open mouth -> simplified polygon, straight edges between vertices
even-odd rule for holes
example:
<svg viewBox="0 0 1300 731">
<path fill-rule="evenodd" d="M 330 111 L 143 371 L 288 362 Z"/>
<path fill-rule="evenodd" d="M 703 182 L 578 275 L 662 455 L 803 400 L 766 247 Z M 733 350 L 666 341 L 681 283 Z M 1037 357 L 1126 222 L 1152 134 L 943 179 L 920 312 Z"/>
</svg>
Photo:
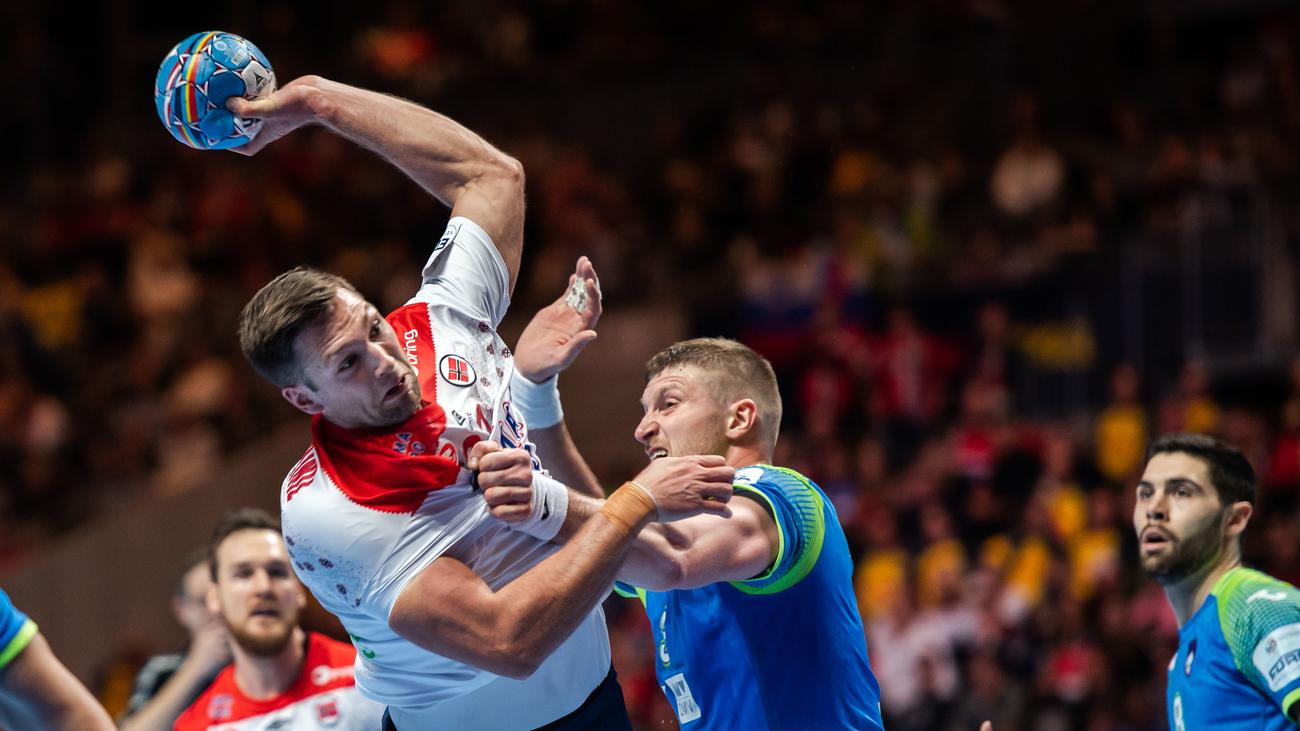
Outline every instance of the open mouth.
<svg viewBox="0 0 1300 731">
<path fill-rule="evenodd" d="M 262 617 L 274 619 L 280 619 L 280 613 L 276 608 L 268 607 L 260 607 L 250 612 L 250 617 Z"/>
<path fill-rule="evenodd" d="M 650 460 L 653 461 L 659 458 L 668 456 L 668 450 L 661 447 L 659 448 L 654 448 L 647 450 L 647 454 Z"/>
<path fill-rule="evenodd" d="M 1168 535 L 1157 529 L 1146 529 L 1141 535 L 1140 541 L 1141 545 L 1144 550 L 1155 550 L 1159 548 L 1172 543 L 1173 539 Z"/>
<path fill-rule="evenodd" d="M 384 401 L 388 401 L 402 394 L 406 389 L 406 376 L 402 376 L 395 385 L 386 392 L 383 398 Z"/>
</svg>

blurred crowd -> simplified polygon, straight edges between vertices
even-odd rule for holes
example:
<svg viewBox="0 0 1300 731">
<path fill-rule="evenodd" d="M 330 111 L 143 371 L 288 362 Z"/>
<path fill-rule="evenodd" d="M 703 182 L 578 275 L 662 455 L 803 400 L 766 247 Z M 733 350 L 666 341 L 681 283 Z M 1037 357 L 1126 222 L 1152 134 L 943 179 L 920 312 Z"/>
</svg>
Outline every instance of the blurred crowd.
<svg viewBox="0 0 1300 731">
<path fill-rule="evenodd" d="M 410 97 L 458 117 L 526 164 L 530 204 L 525 265 L 511 316 L 528 317 L 584 253 L 596 263 L 611 312 L 630 307 L 677 308 L 694 334 L 737 336 L 774 362 L 788 407 L 777 461 L 813 476 L 833 498 L 858 563 L 857 590 L 890 729 L 973 729 L 987 717 L 1000 729 L 1160 729 L 1164 674 L 1176 629 L 1158 588 L 1134 570 L 1131 494 L 1148 439 L 1172 429 L 1219 434 L 1250 455 L 1261 478 L 1261 501 L 1245 542 L 1248 563 L 1293 583 L 1300 581 L 1300 379 L 1293 291 L 1300 156 L 1300 14 L 1283 4 L 1066 2 L 1044 6 L 1006 1 L 782 4 L 456 3 L 440 9 L 400 0 L 338 11 L 316 36 L 299 31 L 306 6 L 266 2 L 239 27 L 269 55 L 282 82 L 312 72 Z M 234 321 L 247 296 L 280 270 L 305 262 L 345 275 L 383 308 L 402 304 L 447 213 L 410 182 L 336 137 L 309 130 L 277 142 L 252 165 L 234 155 L 187 151 L 164 134 L 141 91 L 163 51 L 194 28 L 151 27 L 138 34 L 157 43 L 97 49 L 139 73 L 92 129 L 63 94 L 24 96 L 5 124 L 20 162 L 0 197 L 0 373 L 0 561 L 12 561 L 119 500 L 189 490 L 226 457 L 293 415 L 277 394 L 255 383 L 235 344 Z M 647 726 L 669 713 L 652 676 L 649 639 L 637 606 L 610 604 L 617 659 L 632 713 Z M 32 9 L 6 65 L 61 68 L 66 29 Z"/>
</svg>

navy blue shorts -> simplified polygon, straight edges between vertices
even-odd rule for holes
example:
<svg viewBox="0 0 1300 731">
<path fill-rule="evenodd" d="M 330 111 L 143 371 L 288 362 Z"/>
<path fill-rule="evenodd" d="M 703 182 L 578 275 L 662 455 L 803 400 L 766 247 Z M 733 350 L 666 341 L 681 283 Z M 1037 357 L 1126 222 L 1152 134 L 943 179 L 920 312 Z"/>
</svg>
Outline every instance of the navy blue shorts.
<svg viewBox="0 0 1300 731">
<path fill-rule="evenodd" d="M 631 726 L 620 685 L 617 680 L 617 674 L 612 667 L 606 677 L 592 692 L 579 708 L 563 717 L 536 729 L 536 731 L 631 731 Z M 383 731 L 398 731 L 386 710 L 383 719 Z"/>
</svg>

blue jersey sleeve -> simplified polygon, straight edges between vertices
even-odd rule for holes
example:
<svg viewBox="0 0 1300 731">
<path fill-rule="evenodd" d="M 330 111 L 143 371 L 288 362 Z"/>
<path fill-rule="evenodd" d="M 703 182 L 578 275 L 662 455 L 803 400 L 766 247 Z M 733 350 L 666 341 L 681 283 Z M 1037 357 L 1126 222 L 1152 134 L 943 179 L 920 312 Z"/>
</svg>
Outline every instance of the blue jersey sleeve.
<svg viewBox="0 0 1300 731">
<path fill-rule="evenodd" d="M 0 589 L 0 672 L 4 669 L 25 649 L 37 632 L 37 626 L 29 617 L 15 607 L 5 592 Z"/>
<path fill-rule="evenodd" d="M 761 465 L 737 470 L 734 486 L 736 494 L 755 499 L 766 507 L 776 522 L 779 541 L 777 556 L 770 568 L 761 575 L 745 581 L 730 582 L 736 589 L 751 594 L 774 594 L 794 586 L 811 572 L 820 555 L 825 535 L 825 497 L 811 482 L 797 472 L 784 468 Z"/>
<path fill-rule="evenodd" d="M 1255 687 L 1275 702 L 1284 716 L 1291 714 L 1293 708 L 1300 700 L 1300 592 L 1294 587 L 1259 572 L 1246 569 L 1239 569 L 1230 574 L 1217 590 L 1220 622 L 1225 639 L 1233 654 L 1236 666 Z"/>
</svg>

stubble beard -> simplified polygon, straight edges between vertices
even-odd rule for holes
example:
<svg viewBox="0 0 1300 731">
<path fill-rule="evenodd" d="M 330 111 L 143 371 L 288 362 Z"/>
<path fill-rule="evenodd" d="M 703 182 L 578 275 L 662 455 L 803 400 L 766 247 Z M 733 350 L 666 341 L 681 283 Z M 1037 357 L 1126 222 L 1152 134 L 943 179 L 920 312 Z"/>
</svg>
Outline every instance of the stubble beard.
<svg viewBox="0 0 1300 731">
<path fill-rule="evenodd" d="M 252 655 L 259 657 L 272 657 L 280 654 L 287 648 L 292 639 L 296 622 L 280 620 L 279 625 L 279 630 L 266 633 L 255 633 L 247 631 L 244 626 L 237 626 L 229 621 L 225 620 L 231 639 L 242 649 Z"/>
<path fill-rule="evenodd" d="M 1142 569 L 1147 575 L 1158 583 L 1165 586 L 1178 583 L 1199 572 L 1217 560 L 1222 551 L 1221 539 L 1224 516 L 1220 515 L 1202 530 L 1184 539 L 1177 539 L 1166 556 L 1144 556 L 1140 561 Z"/>
</svg>

